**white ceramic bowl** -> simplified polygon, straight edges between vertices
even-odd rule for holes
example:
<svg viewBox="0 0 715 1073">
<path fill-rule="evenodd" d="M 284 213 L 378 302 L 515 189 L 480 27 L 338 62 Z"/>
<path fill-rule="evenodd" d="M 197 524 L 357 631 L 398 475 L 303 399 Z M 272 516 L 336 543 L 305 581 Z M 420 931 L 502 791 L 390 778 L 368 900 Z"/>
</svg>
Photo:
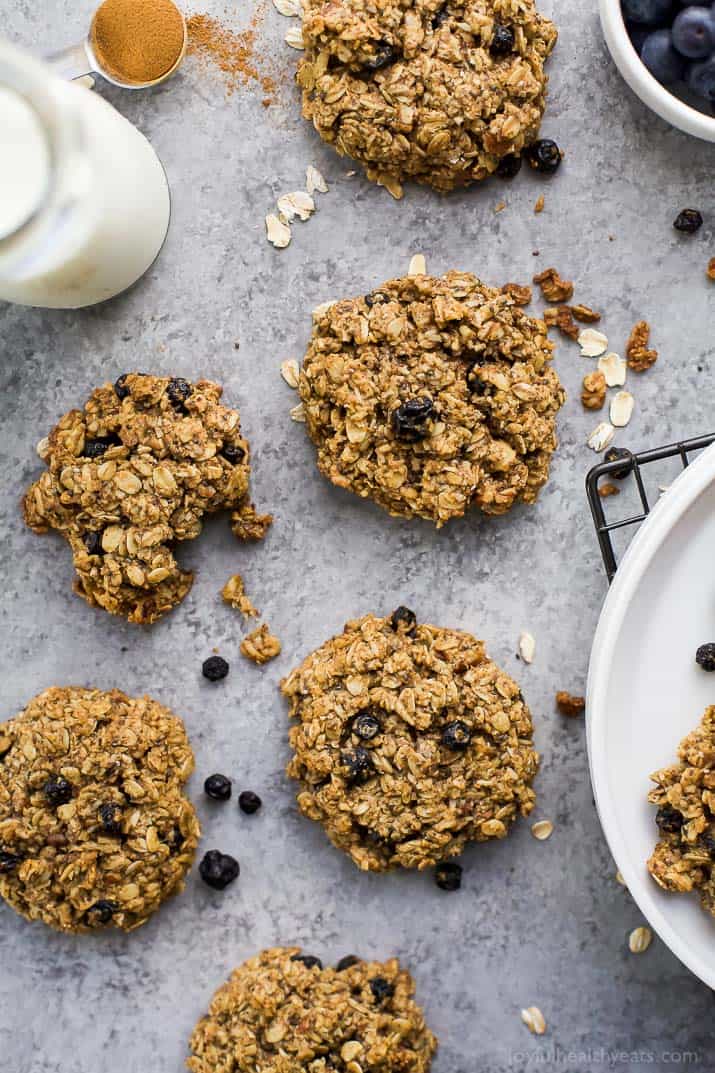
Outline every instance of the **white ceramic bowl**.
<svg viewBox="0 0 715 1073">
<path fill-rule="evenodd" d="M 685 132 L 707 141 L 715 142 L 715 116 L 710 116 L 692 107 L 677 97 L 655 79 L 641 61 L 630 40 L 622 14 L 620 0 L 599 0 L 601 23 L 608 48 L 621 74 L 630 87 L 645 104 L 667 122 Z"/>
<path fill-rule="evenodd" d="M 715 636 L 715 577 L 712 566 L 715 537 L 715 446 L 708 449 L 678 477 L 639 530 L 622 559 L 602 611 L 592 651 L 587 695 L 587 737 L 592 783 L 600 820 L 617 866 L 639 908 L 665 944 L 685 965 L 710 987 L 715 989 L 715 920 L 702 910 L 696 894 L 665 893 L 652 879 L 645 866 L 657 840 L 654 806 L 647 803 L 651 772 L 675 763 L 678 744 L 698 723 L 706 707 L 715 702 L 715 675 L 700 670 L 693 659 L 697 646 Z"/>
</svg>

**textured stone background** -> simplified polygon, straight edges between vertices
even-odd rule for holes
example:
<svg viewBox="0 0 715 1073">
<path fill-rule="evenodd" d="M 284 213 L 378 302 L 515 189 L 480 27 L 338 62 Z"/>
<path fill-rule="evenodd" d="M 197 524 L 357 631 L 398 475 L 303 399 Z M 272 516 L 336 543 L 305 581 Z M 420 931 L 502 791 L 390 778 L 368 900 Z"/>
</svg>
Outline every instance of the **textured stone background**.
<svg viewBox="0 0 715 1073">
<path fill-rule="evenodd" d="M 606 587 L 583 492 L 583 476 L 595 459 L 584 443 L 595 422 L 577 400 L 586 363 L 571 344 L 560 346 L 555 362 L 571 394 L 560 420 L 561 448 L 540 504 L 500 520 L 466 519 L 437 533 L 425 524 L 401 522 L 327 485 L 316 472 L 303 428 L 287 419 L 294 398 L 277 371 L 283 358 L 302 356 L 313 306 L 328 299 L 366 290 L 405 270 L 411 253 L 425 252 L 430 270 L 469 269 L 492 283 L 528 280 L 536 268 L 554 264 L 578 283 L 577 298 L 607 312 L 605 327 L 618 351 L 636 317 L 650 318 L 662 360 L 648 375 L 632 379 L 638 407 L 624 442 L 636 447 L 712 430 L 713 295 L 702 270 L 713 249 L 712 222 L 692 241 L 675 235 L 670 222 L 684 205 L 699 205 L 713 220 L 713 149 L 663 126 L 632 97 L 605 54 L 592 0 L 543 0 L 561 28 L 543 133 L 555 136 L 569 154 L 557 179 L 546 183 L 527 174 L 503 189 L 495 184 L 443 198 L 416 188 L 400 203 L 348 171 L 300 119 L 291 80 L 296 55 L 280 42 L 288 24 L 270 9 L 259 32 L 260 48 L 281 80 L 277 103 L 265 110 L 255 84 L 226 100 L 222 85 L 188 63 L 178 79 L 154 94 L 111 97 L 148 135 L 167 165 L 174 197 L 174 219 L 167 247 L 151 275 L 130 294 L 97 310 L 71 314 L 0 307 L 0 456 L 5 537 L 1 547 L 3 716 L 50 683 L 78 683 L 151 692 L 185 717 L 198 758 L 192 789 L 205 829 L 204 849 L 218 846 L 240 857 L 242 878 L 222 897 L 191 877 L 186 891 L 137 934 L 63 938 L 0 907 L 0 1069 L 14 1073 L 179 1073 L 192 1026 L 231 967 L 262 946 L 294 941 L 330 960 L 351 951 L 378 956 L 398 953 L 413 970 L 431 1024 L 442 1042 L 434 1073 L 495 1073 L 539 1067 L 595 1072 L 607 1063 L 601 1054 L 569 1060 L 552 1049 L 646 1050 L 652 1070 L 672 1069 L 663 1051 L 698 1050 L 700 1069 L 713 1068 L 713 996 L 656 941 L 642 958 L 629 955 L 625 936 L 641 920 L 627 893 L 618 885 L 591 799 L 582 722 L 562 720 L 552 709 L 555 689 L 583 690 L 592 635 Z M 507 842 L 468 851 L 462 892 L 451 896 L 438 892 L 429 875 L 363 876 L 327 843 L 320 829 L 298 816 L 286 778 L 286 714 L 276 684 L 296 661 L 358 613 L 390 610 L 403 601 L 429 621 L 466 628 L 488 640 L 490 654 L 519 678 L 533 710 L 542 763 L 537 814 L 556 823 L 551 841 L 540 845 L 522 822 Z M 59 416 L 98 383 L 134 369 L 221 380 L 255 448 L 255 501 L 277 515 L 265 546 L 241 548 L 219 519 L 181 557 L 199 569 L 195 587 L 183 606 L 150 631 L 129 627 L 73 597 L 69 556 L 59 537 L 37 538 L 22 526 L 16 502 L 39 468 L 33 447 Z M 80 38 L 92 0 L 4 0 L 3 24 L 14 40 L 40 51 Z M 236 569 L 284 643 L 284 655 L 262 670 L 238 656 L 241 620 L 218 601 L 218 589 Z M 297 226 L 291 248 L 275 252 L 263 238 L 262 221 L 276 195 L 300 186 L 309 161 L 319 165 L 332 184 L 312 222 Z M 200 793 L 201 779 L 216 769 L 264 796 L 264 811 L 250 820 L 230 806 L 211 808 Z M 200 678 L 200 663 L 215 646 L 233 663 L 230 678 L 213 687 Z M 531 1003 L 542 1007 L 550 1032 L 539 1041 L 520 1024 L 519 1009 Z M 537 658 L 527 669 L 515 659 L 516 638 L 525 627 L 537 637 Z M 233 5 L 227 19 L 244 26 L 250 16 Z M 543 190 L 547 209 L 536 217 L 531 206 Z"/>
</svg>

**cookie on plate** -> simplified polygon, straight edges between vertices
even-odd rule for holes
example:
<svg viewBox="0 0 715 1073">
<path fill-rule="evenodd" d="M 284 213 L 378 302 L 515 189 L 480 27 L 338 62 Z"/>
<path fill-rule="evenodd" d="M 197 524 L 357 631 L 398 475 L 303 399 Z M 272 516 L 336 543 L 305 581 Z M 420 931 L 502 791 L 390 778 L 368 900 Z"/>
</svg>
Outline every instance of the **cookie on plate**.
<svg viewBox="0 0 715 1073">
<path fill-rule="evenodd" d="M 677 763 L 650 775 L 656 786 L 648 795 L 649 802 L 659 807 L 655 818 L 659 831 L 659 840 L 648 864 L 649 873 L 661 887 L 672 892 L 697 891 L 703 908 L 715 917 L 715 705 L 706 709 L 699 726 L 680 743 Z"/>
<path fill-rule="evenodd" d="M 111 925 L 129 931 L 143 924 L 168 896 L 182 889 L 184 877 L 191 866 L 200 833 L 197 816 L 182 791 L 195 763 L 182 721 L 151 698 L 130 698 L 120 691 L 53 687 L 34 697 L 20 714 L 0 726 L 0 895 L 21 915 L 67 932 L 83 932 Z"/>
<path fill-rule="evenodd" d="M 538 12 L 532 0 L 383 0 L 379 5 L 370 0 L 304 0 L 303 31 L 304 50 L 296 77 L 302 92 L 303 117 L 311 121 L 322 139 L 364 166 L 368 177 L 386 187 L 396 197 L 402 196 L 401 182 L 412 179 L 444 191 L 484 179 L 499 169 L 500 162 L 510 157 L 505 172 L 513 176 L 522 150 L 536 140 L 545 106 L 547 81 L 544 65 L 557 40 L 556 27 Z"/>
<path fill-rule="evenodd" d="M 351 1073 L 427 1073 L 438 1042 L 425 1024 L 423 1013 L 413 1000 L 414 982 L 395 958 L 383 963 L 363 961 L 353 956 L 342 959 L 334 968 L 324 968 L 317 957 L 302 954 L 299 947 L 269 949 L 246 961 L 214 995 L 207 1015 L 198 1023 L 190 1042 L 191 1057 L 186 1062 L 192 1073 L 311 1073 L 345 1070 Z"/>
<path fill-rule="evenodd" d="M 286 771 L 299 782 L 298 806 L 306 816 L 321 823 L 335 846 L 347 852 L 361 869 L 379 871 L 398 866 L 422 869 L 461 853 L 467 843 L 505 837 L 516 816 L 529 814 L 536 799 L 531 784 L 539 765 L 533 745 L 531 716 L 516 683 L 486 656 L 483 643 L 465 632 L 418 624 L 412 611 L 401 606 L 387 619 L 368 615 L 348 623 L 343 633 L 322 645 L 283 681 L 281 689 L 290 702 L 292 759 Z"/>
<path fill-rule="evenodd" d="M 440 278 L 422 275 L 393 279 L 365 296 L 338 301 L 315 312 L 313 330 L 298 384 L 309 434 L 317 448 L 319 469 L 335 484 L 370 498 L 394 515 L 426 518 L 440 526 L 474 506 L 489 515 L 503 514 L 519 501 L 533 503 L 547 479 L 552 455 L 556 447 L 555 417 L 566 396 L 550 363 L 553 347 L 542 321 L 531 318 L 517 305 L 514 295 L 488 287 L 472 274 L 453 271 Z"/>
<path fill-rule="evenodd" d="M 173 544 L 199 536 L 204 515 L 223 510 L 231 510 L 234 531 L 240 539 L 261 538 L 271 518 L 257 515 L 249 500 L 249 445 L 241 434 L 239 412 L 220 405 L 222 388 L 215 383 L 129 373 L 95 390 L 82 409 L 69 411 L 37 449 L 48 467 L 22 500 L 26 523 L 37 532 L 58 529 L 70 544 L 77 576 L 75 589 L 88 603 L 137 623 L 152 623 L 184 599 L 193 581 L 193 573 L 181 569 L 174 555 Z"/>
</svg>

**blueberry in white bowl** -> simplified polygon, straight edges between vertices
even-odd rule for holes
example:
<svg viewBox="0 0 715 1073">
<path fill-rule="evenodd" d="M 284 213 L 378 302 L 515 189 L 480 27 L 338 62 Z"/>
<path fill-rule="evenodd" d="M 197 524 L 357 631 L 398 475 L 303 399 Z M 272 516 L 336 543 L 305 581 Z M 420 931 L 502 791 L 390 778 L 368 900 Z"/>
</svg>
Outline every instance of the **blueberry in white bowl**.
<svg viewBox="0 0 715 1073">
<path fill-rule="evenodd" d="M 680 0 L 621 0 L 622 14 L 632 43 L 645 67 L 662 85 L 704 113 L 715 114 L 715 3 L 687 2 Z"/>
</svg>

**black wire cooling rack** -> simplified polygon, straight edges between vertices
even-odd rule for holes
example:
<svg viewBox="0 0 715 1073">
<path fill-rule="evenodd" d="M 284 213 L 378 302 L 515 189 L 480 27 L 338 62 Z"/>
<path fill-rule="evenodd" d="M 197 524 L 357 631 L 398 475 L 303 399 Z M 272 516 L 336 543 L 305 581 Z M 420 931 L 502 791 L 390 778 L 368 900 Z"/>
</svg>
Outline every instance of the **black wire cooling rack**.
<svg viewBox="0 0 715 1073">
<path fill-rule="evenodd" d="M 644 451 L 602 462 L 591 469 L 586 478 L 586 491 L 606 572 L 610 584 L 618 567 L 612 536 L 615 531 L 630 527 L 637 527 L 646 519 L 651 509 L 641 469 L 651 464 L 678 457 L 684 469 L 688 466 L 692 456 L 715 442 L 715 433 Z M 607 521 L 604 503 L 618 501 L 609 499 L 605 500 L 598 494 L 599 481 L 605 477 L 613 477 L 616 472 L 623 475 L 621 479 L 635 480 L 642 510 L 628 517 L 612 521 Z"/>
</svg>

